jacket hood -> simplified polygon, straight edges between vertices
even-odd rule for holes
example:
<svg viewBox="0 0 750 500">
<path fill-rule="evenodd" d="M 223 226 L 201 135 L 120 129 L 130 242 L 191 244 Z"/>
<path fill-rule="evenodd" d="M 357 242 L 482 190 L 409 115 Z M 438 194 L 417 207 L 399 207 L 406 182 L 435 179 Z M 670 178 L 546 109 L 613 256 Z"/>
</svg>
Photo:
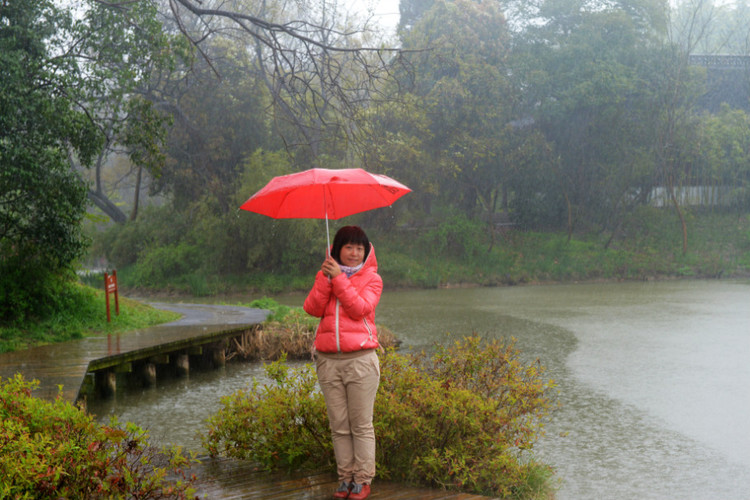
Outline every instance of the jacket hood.
<svg viewBox="0 0 750 500">
<path fill-rule="evenodd" d="M 374 245 L 370 243 L 369 251 L 364 263 L 362 270 L 369 269 L 373 271 L 373 272 L 377 272 L 378 268 L 377 259 L 376 260 Z"/>
</svg>

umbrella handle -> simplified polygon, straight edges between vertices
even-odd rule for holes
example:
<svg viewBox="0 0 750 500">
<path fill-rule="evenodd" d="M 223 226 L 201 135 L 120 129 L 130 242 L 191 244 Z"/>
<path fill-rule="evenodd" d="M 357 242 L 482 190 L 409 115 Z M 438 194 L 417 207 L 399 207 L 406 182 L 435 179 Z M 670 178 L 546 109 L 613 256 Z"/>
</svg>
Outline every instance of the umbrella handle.
<svg viewBox="0 0 750 500">
<path fill-rule="evenodd" d="M 325 215 L 326 224 L 327 244 L 326 251 L 328 256 L 330 257 L 330 249 L 331 245 L 330 242 L 329 227 L 328 222 L 327 209 Z"/>
<path fill-rule="evenodd" d="M 323 189 L 324 201 L 324 207 L 326 226 L 327 243 L 326 252 L 327 256 L 330 257 L 330 251 L 331 245 L 330 241 L 329 226 L 327 211 L 327 202 L 326 189 Z"/>
<path fill-rule="evenodd" d="M 327 256 L 329 257 L 331 256 L 330 249 L 331 248 L 328 221 L 327 211 L 327 207 L 326 206 L 325 217 L 326 224 L 327 244 L 328 242 L 326 249 Z M 328 279 L 329 283 L 331 282 L 331 278 L 329 275 Z"/>
</svg>

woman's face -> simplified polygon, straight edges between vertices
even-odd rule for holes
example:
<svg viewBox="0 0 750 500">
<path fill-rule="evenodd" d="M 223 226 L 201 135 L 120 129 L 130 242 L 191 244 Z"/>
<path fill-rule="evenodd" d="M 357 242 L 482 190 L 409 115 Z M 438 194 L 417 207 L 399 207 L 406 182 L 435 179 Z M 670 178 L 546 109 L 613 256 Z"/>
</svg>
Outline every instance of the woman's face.
<svg viewBox="0 0 750 500">
<path fill-rule="evenodd" d="M 348 243 L 341 248 L 339 257 L 341 264 L 350 267 L 356 267 L 364 261 L 365 249 L 362 244 Z"/>
</svg>

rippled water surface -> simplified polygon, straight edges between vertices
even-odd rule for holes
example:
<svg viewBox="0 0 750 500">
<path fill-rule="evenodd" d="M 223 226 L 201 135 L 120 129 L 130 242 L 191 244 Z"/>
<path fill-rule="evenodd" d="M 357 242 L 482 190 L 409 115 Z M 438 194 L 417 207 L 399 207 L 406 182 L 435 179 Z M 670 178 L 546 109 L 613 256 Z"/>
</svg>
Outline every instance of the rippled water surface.
<svg viewBox="0 0 750 500">
<path fill-rule="evenodd" d="M 552 416 L 536 452 L 540 459 L 555 466 L 561 483 L 558 499 L 750 499 L 750 282 L 701 281 L 594 284 L 385 292 L 378 310 L 378 322 L 390 326 L 408 348 L 425 348 L 452 335 L 515 336 L 526 357 L 540 357 L 559 386 L 561 408 Z M 221 371 L 191 374 L 189 379 L 160 382 L 156 389 L 118 395 L 116 399 L 91 408 L 104 419 L 109 413 L 149 428 L 154 438 L 200 450 L 199 432 L 206 417 L 216 409 L 220 397 L 245 386 L 255 377 L 262 377 L 262 368 L 256 364 L 231 364 Z M 300 306 L 303 296 L 281 297 L 282 302 Z"/>
</svg>

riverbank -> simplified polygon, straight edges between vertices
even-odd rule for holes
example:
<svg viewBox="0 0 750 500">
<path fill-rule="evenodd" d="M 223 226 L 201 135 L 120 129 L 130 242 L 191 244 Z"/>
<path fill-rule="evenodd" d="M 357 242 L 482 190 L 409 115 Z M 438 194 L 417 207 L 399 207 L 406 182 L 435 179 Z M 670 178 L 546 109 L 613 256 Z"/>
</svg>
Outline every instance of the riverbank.
<svg viewBox="0 0 750 500">
<path fill-rule="evenodd" d="M 750 277 L 750 216 L 708 213 L 691 215 L 688 219 L 688 252 L 682 253 L 680 228 L 669 215 L 659 212 L 644 217 L 637 225 L 623 226 L 617 238 L 610 239 L 606 234 L 574 235 L 532 232 L 515 229 L 502 233 L 491 247 L 476 230 L 446 230 L 438 240 L 429 230 L 422 234 L 412 230 L 408 238 L 398 231 L 380 233 L 372 230 L 386 291 L 580 283 L 595 283 L 692 279 L 738 279 Z M 190 267 L 190 274 L 160 274 L 160 281 L 147 284 L 139 280 L 144 274 L 138 263 L 117 270 L 124 312 L 107 324 L 104 314 L 103 280 L 101 275 L 89 274 L 79 278 L 97 291 L 82 286 L 70 293 L 70 308 L 41 322 L 31 317 L 21 324 L 0 325 L 0 352 L 106 332 L 111 333 L 160 323 L 174 318 L 152 309 L 129 304 L 127 296 L 135 300 L 180 300 L 221 302 L 221 297 L 232 297 L 232 303 L 248 303 L 255 299 L 292 292 L 307 293 L 317 268 L 300 266 L 292 273 L 250 270 L 242 275 L 209 275 Z"/>
<path fill-rule="evenodd" d="M 688 278 L 693 279 L 742 278 L 750 276 L 750 215 L 707 213 L 692 214 L 687 220 L 687 249 L 683 252 L 683 233 L 677 220 L 667 212 L 653 211 L 630 223 L 623 225 L 615 236 L 591 230 L 585 233 L 535 232 L 516 228 L 496 235 L 494 242 L 488 240 L 484 226 L 478 222 L 459 227 L 449 226 L 443 232 L 436 229 L 379 231 L 376 227 L 369 231 L 377 249 L 379 268 L 386 290 L 433 289 L 479 286 L 509 286 L 535 284 L 645 281 Z M 280 269 L 248 269 L 246 273 L 219 274 L 197 265 L 183 271 L 176 265 L 172 274 L 161 272 L 155 280 L 140 261 L 117 268 L 120 285 L 127 295 L 147 297 L 210 297 L 223 295 L 244 294 L 256 298 L 290 292 L 307 292 L 320 262 L 314 261 Z M 95 278 L 92 284 L 97 284 L 102 280 Z"/>
<path fill-rule="evenodd" d="M 121 292 L 119 299 L 119 315 L 113 308 L 110 315 L 111 321 L 107 321 L 105 297 L 103 290 L 84 285 L 72 283 L 66 291 L 59 314 L 44 319 L 32 318 L 10 324 L 0 324 L 0 353 L 9 352 L 49 344 L 64 342 L 104 334 L 116 334 L 160 324 L 175 320 L 180 317 L 179 313 L 155 308 L 138 300 L 128 298 Z"/>
</svg>

